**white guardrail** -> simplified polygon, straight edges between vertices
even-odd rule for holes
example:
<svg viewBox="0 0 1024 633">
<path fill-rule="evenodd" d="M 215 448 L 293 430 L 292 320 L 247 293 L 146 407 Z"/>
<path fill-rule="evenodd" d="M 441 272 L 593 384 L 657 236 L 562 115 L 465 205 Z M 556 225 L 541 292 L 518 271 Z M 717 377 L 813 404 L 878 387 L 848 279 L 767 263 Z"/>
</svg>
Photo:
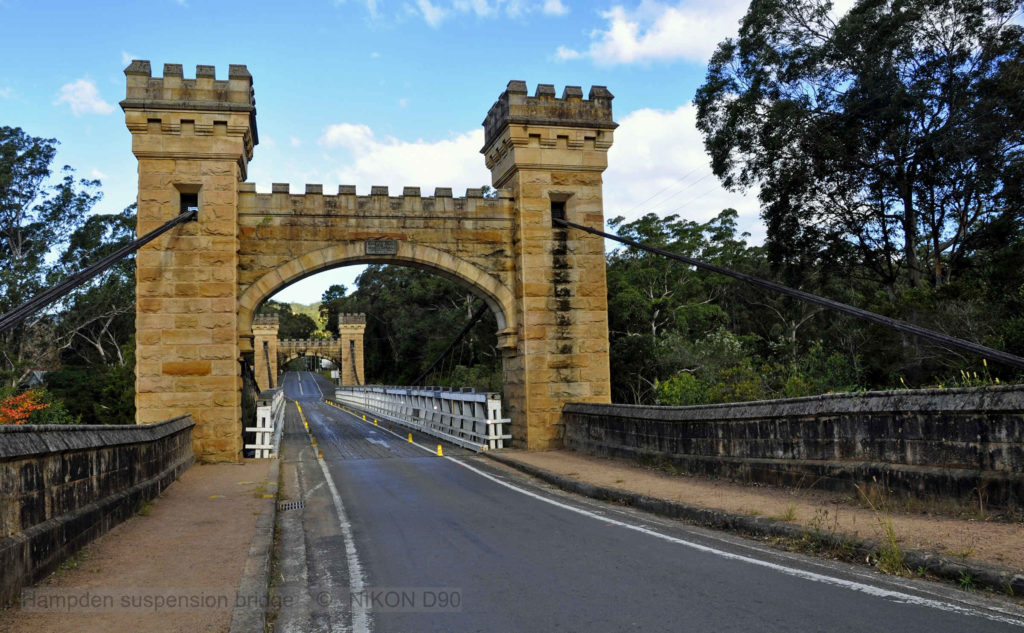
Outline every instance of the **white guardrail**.
<svg viewBox="0 0 1024 633">
<path fill-rule="evenodd" d="M 246 427 L 245 432 L 255 432 L 254 444 L 244 444 L 244 449 L 254 449 L 253 457 L 263 459 L 277 456 L 281 432 L 283 428 L 283 417 L 285 400 L 283 388 L 267 389 L 260 393 L 257 402 L 256 427 Z"/>
<path fill-rule="evenodd" d="M 498 393 L 477 393 L 473 391 L 455 391 L 438 388 L 417 388 L 374 386 L 356 387 L 339 387 L 335 393 L 337 402 L 364 411 L 368 414 L 400 424 L 446 440 L 474 451 L 504 448 L 505 442 L 511 439 L 510 420 L 501 417 L 501 399 Z"/>
</svg>

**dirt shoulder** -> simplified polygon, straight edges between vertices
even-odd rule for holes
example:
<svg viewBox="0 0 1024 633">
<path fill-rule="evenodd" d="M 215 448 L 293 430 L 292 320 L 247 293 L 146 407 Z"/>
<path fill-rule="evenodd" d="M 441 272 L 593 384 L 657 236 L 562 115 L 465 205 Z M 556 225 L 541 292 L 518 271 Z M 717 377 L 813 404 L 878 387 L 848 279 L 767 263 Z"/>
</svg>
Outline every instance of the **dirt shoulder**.
<svg viewBox="0 0 1024 633">
<path fill-rule="evenodd" d="M 36 608 L 26 604 L 0 612 L 0 631 L 15 633 L 41 633 L 61 631 L 108 633 L 115 631 L 189 632 L 226 632 L 230 625 L 236 589 L 240 583 L 259 514 L 266 503 L 269 460 L 239 464 L 195 465 L 141 512 L 82 549 L 51 576 L 28 591 L 35 590 Z M 79 603 L 89 601 L 95 608 L 69 604 L 72 600 Z M 182 604 L 170 606 L 172 599 Z"/>
<path fill-rule="evenodd" d="M 851 495 L 803 489 L 788 489 L 742 484 L 644 468 L 631 461 L 590 456 L 569 451 L 524 452 L 520 451 L 502 451 L 502 457 L 586 483 L 734 514 L 772 518 L 816 530 L 846 534 L 857 538 L 885 541 L 884 524 L 890 520 L 900 548 L 922 550 L 965 561 L 974 561 L 1024 570 L 1024 524 L 980 516 L 964 518 L 933 513 L 872 510 Z"/>
</svg>

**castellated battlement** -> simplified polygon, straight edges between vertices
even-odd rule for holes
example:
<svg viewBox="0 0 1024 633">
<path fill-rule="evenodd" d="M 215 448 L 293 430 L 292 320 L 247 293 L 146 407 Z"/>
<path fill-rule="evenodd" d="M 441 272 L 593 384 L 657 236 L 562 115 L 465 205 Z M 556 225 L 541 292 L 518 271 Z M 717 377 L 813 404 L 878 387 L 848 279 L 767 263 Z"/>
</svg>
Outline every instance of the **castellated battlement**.
<svg viewBox="0 0 1024 633">
<path fill-rule="evenodd" d="M 133 60 L 124 71 L 127 81 L 126 99 L 122 107 L 140 102 L 151 108 L 171 106 L 175 108 L 249 111 L 255 109 L 255 103 L 252 78 L 245 65 L 229 65 L 227 80 L 217 80 L 215 66 L 201 65 L 196 66 L 195 78 L 184 79 L 182 64 L 164 64 L 163 77 L 152 77 L 150 61 L 146 60 Z"/>
<path fill-rule="evenodd" d="M 342 313 L 338 315 L 338 321 L 339 325 L 346 324 L 366 324 L 366 315 L 363 313 Z"/>
<path fill-rule="evenodd" d="M 253 327 L 277 328 L 279 325 L 279 317 L 275 314 L 257 314 L 254 318 L 253 323 Z"/>
<path fill-rule="evenodd" d="M 583 99 L 582 87 L 576 86 L 565 86 L 561 98 L 557 98 L 553 84 L 539 84 L 533 97 L 529 97 L 525 81 L 514 80 L 509 82 L 506 89 L 492 106 L 483 122 L 485 130 L 485 149 L 490 146 L 506 126 L 516 124 L 535 126 L 575 127 L 614 130 L 618 125 L 613 122 L 611 103 L 614 97 L 605 86 L 592 86 L 587 99 Z"/>
<path fill-rule="evenodd" d="M 273 183 L 271 193 L 256 193 L 255 183 L 243 182 L 238 185 L 238 213 L 268 216 L 309 214 L 316 215 L 348 215 L 393 213 L 412 216 L 446 214 L 511 217 L 513 208 L 512 191 L 505 189 L 497 189 L 495 197 L 484 198 L 481 188 L 468 188 L 464 197 L 453 197 L 451 188 L 435 188 L 433 196 L 422 197 L 420 187 L 404 187 L 401 196 L 391 196 L 387 186 L 372 186 L 369 195 L 357 195 L 355 185 L 340 185 L 336 195 L 323 193 L 323 185 L 306 183 L 304 193 L 292 193 L 288 183 Z"/>
<path fill-rule="evenodd" d="M 126 98 L 119 103 L 125 113 L 126 125 L 133 135 L 133 151 L 138 158 L 220 158 L 237 156 L 243 179 L 258 138 L 255 103 L 252 78 L 245 65 L 229 65 L 228 79 L 218 80 L 214 66 L 200 65 L 196 67 L 195 78 L 185 78 L 182 64 L 164 64 L 163 77 L 153 77 L 149 60 L 133 60 L 124 71 L 126 78 Z"/>
</svg>

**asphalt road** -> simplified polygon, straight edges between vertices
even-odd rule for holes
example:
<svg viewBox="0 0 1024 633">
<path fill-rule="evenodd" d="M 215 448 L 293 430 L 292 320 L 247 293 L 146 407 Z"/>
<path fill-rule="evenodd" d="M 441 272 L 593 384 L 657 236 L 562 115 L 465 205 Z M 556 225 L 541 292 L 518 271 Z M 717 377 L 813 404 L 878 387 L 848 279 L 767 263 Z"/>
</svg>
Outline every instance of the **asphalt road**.
<svg viewBox="0 0 1024 633">
<path fill-rule="evenodd" d="M 329 382 L 306 372 L 285 375 L 285 394 L 298 402 L 323 454 L 323 462 L 298 457 L 300 421 L 284 429 L 295 444 L 283 446 L 284 459 L 305 464 L 302 476 L 311 496 L 303 521 L 306 534 L 305 556 L 311 570 L 302 582 L 329 587 L 335 596 L 352 590 L 352 600 L 334 614 L 312 619 L 282 618 L 278 630 L 433 631 L 541 632 L 550 631 L 818 631 L 951 633 L 1024 630 L 1024 611 L 1010 600 L 992 600 L 934 583 L 888 577 L 871 570 L 773 550 L 750 541 L 561 493 L 448 445 L 443 458 L 431 453 L 438 441 L 416 435 L 417 446 L 396 435 L 321 402 L 321 393 L 329 393 Z M 318 471 L 330 476 L 329 496 L 316 480 Z"/>
</svg>

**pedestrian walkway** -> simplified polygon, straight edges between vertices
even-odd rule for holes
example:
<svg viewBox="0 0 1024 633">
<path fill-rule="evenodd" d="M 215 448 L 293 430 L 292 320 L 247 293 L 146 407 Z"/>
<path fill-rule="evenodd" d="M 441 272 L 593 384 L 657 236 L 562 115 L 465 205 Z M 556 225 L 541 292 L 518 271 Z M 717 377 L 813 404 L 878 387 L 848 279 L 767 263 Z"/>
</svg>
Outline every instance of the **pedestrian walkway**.
<svg viewBox="0 0 1024 633">
<path fill-rule="evenodd" d="M 805 489 L 789 489 L 731 482 L 646 468 L 630 461 L 592 456 L 570 451 L 532 452 L 505 450 L 492 455 L 502 461 L 532 470 L 534 474 L 551 473 L 549 480 L 576 482 L 701 508 L 716 510 L 730 515 L 773 519 L 820 534 L 842 535 L 884 543 L 888 541 L 887 526 L 891 525 L 896 542 L 901 550 L 932 553 L 971 565 L 990 565 L 1012 569 L 1024 575 L 1024 523 L 1019 513 L 1016 517 L 996 516 L 982 508 L 957 508 L 954 516 L 952 506 L 873 497 L 870 504 L 856 495 Z"/>
<path fill-rule="evenodd" d="M 227 632 L 259 514 L 273 505 L 276 482 L 268 482 L 271 459 L 234 464 L 194 465 L 140 512 L 81 550 L 49 578 L 23 593 L 23 605 L 0 612 L 0 631 L 13 633 L 82 632 L 108 633 L 124 631 L 170 632 Z"/>
</svg>

